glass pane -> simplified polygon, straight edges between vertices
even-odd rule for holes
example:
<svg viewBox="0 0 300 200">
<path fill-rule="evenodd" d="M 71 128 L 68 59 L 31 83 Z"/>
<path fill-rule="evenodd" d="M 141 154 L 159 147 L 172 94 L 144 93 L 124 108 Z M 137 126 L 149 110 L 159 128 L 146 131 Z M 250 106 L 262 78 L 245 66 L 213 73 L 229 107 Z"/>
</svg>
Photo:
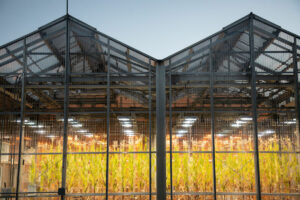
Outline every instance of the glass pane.
<svg viewBox="0 0 300 200">
<path fill-rule="evenodd" d="M 212 192 L 212 185 L 213 181 L 212 176 L 212 165 L 211 160 L 212 155 L 207 153 L 173 153 L 172 156 L 173 180 L 173 192 Z M 167 190 L 170 191 L 170 179 L 168 179 L 170 176 L 168 170 L 167 174 Z M 166 163 L 169 164 L 169 162 Z M 168 169 L 168 165 L 167 168 Z"/>
<path fill-rule="evenodd" d="M 139 153 L 118 154 L 114 153 L 109 155 L 109 192 L 149 192 L 149 154 Z"/>
<path fill-rule="evenodd" d="M 57 192 L 59 187 L 61 187 L 62 160 L 62 154 L 52 154 L 48 155 L 42 154 L 44 155 L 22 155 L 21 175 L 20 186 L 20 191 L 23 192 Z"/>
<path fill-rule="evenodd" d="M 255 182 L 254 157 L 252 153 L 216 153 L 216 170 L 217 192 L 255 192 Z"/>
<path fill-rule="evenodd" d="M 6 194 L 7 195 L 16 191 L 17 178 L 18 160 L 18 156 L 16 155 L 0 155 L 0 173 L 1 177 L 0 181 L 2 190 L 1 189 L 2 196 Z"/>
<path fill-rule="evenodd" d="M 106 179 L 106 154 L 102 153 L 98 154 L 67 154 L 67 175 L 66 179 L 67 187 L 67 193 L 105 193 Z"/>
</svg>

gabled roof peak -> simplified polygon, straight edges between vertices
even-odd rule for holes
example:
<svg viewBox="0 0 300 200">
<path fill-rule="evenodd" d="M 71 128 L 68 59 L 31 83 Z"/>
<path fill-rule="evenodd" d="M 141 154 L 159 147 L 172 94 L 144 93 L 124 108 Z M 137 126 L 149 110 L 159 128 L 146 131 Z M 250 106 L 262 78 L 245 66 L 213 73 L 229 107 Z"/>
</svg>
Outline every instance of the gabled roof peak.
<svg viewBox="0 0 300 200">
<path fill-rule="evenodd" d="M 84 22 L 69 14 L 67 14 L 45 25 L 40 27 L 35 31 L 15 40 L 1 46 L 0 48 L 4 48 L 5 47 L 21 40 L 29 36 L 37 33 L 43 30 L 55 25 L 68 19 L 71 21 L 76 23 L 90 30 L 100 34 L 108 38 L 109 39 L 137 52 L 148 57 L 157 62 L 166 60 L 167 59 L 194 46 L 219 34 L 246 21 L 250 19 L 250 17 L 263 23 L 269 26 L 279 30 L 299 39 L 300 39 L 300 36 L 283 29 L 278 25 L 271 22 L 261 17 L 260 17 L 252 12 L 249 13 L 249 14 L 234 22 L 224 27 L 218 32 L 211 35 L 185 48 L 163 59 L 157 59 L 140 51 L 109 36 L 99 31 L 94 27 Z"/>
</svg>

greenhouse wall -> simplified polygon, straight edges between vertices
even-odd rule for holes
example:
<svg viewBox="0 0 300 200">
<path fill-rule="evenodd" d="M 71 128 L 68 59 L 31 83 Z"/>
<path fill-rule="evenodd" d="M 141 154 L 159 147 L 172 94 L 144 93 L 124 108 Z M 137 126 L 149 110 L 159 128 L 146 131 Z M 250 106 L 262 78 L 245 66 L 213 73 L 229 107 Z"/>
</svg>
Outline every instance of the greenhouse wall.
<svg viewBox="0 0 300 200">
<path fill-rule="evenodd" d="M 296 200 L 300 198 L 300 101 L 299 97 L 300 67 L 300 37 L 252 13 L 225 27 L 220 31 L 162 60 L 154 58 L 98 31 L 94 28 L 69 15 L 60 18 L 25 36 L 0 47 L 0 173 L 1 199 L 68 199 L 127 200 L 131 199 L 210 200 L 214 199 L 275 200 L 289 199 Z"/>
</svg>

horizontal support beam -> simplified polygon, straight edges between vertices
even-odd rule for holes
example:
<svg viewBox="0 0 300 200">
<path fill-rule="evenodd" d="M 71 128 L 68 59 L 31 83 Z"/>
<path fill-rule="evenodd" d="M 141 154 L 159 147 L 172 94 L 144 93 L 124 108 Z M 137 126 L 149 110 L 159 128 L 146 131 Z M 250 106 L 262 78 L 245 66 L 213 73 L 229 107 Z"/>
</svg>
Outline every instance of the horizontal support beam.
<svg viewBox="0 0 300 200">
<path fill-rule="evenodd" d="M 176 74 L 172 75 L 172 79 L 176 82 L 185 81 L 209 81 L 210 77 L 209 76 L 209 72 L 201 72 L 203 73 L 189 74 L 180 74 L 182 75 Z M 228 81 L 245 80 L 249 81 L 250 77 L 250 75 L 245 73 L 235 73 L 237 74 L 229 73 L 215 73 L 215 81 Z M 112 81 L 142 81 L 147 82 L 149 77 L 145 76 L 111 76 L 110 79 Z M 293 80 L 293 75 L 257 75 L 257 80 L 271 80 L 275 81 L 286 80 Z M 82 82 L 106 82 L 107 78 L 102 76 L 103 77 L 72 77 L 71 79 L 71 83 Z M 53 76 L 51 77 L 28 77 L 28 79 L 27 79 L 29 83 L 34 82 L 63 82 L 63 77 L 57 77 Z"/>
</svg>

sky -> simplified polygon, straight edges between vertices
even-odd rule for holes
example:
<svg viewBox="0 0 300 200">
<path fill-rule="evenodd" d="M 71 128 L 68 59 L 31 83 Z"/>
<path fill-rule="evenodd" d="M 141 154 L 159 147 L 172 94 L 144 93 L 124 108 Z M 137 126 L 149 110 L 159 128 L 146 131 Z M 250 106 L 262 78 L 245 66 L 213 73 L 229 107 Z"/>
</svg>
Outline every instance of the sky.
<svg viewBox="0 0 300 200">
<path fill-rule="evenodd" d="M 94 27 L 99 31 L 104 33 L 126 44 L 158 59 L 164 58 L 208 36 L 213 34 L 229 24 L 247 15 L 252 12 L 300 36 L 300 0 L 69 0 L 69 14 L 78 19 Z M 0 0 L 0 45 L 5 44 L 24 35 L 36 30 L 40 27 L 66 14 L 66 4 L 65 0 Z"/>
</svg>

